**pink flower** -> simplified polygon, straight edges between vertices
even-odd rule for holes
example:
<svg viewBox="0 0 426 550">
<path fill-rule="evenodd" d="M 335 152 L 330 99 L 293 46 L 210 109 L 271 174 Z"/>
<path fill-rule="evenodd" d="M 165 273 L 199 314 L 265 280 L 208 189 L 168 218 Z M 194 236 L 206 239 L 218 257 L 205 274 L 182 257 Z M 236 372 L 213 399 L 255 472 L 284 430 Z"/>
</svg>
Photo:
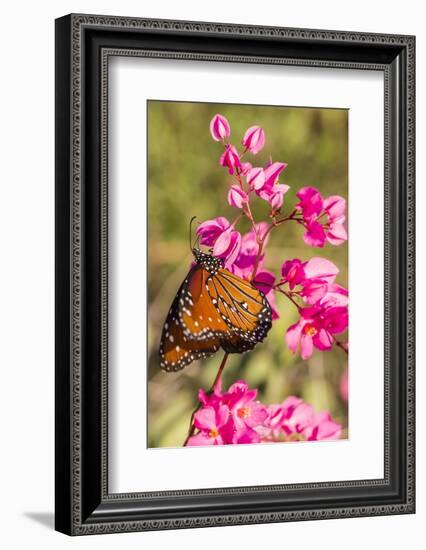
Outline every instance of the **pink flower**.
<svg viewBox="0 0 426 550">
<path fill-rule="evenodd" d="M 295 207 L 302 212 L 302 215 L 305 221 L 310 221 L 317 218 L 323 210 L 323 201 L 322 197 L 320 193 L 316 188 L 310 187 L 303 187 L 295 194 L 301 200 Z"/>
<path fill-rule="evenodd" d="M 329 283 L 333 283 L 335 279 L 339 272 L 339 270 L 335 264 L 329 260 L 319 257 L 314 257 L 304 263 L 304 268 L 305 278 L 309 280 L 321 279 Z"/>
<path fill-rule="evenodd" d="M 252 166 L 250 162 L 243 162 L 245 163 L 241 163 L 241 174 L 245 176 L 247 176 L 247 175 L 252 168 Z"/>
<path fill-rule="evenodd" d="M 287 345 L 294 354 L 297 350 L 300 342 L 302 359 L 308 359 L 312 354 L 314 347 L 322 351 L 329 350 L 332 348 L 334 341 L 333 336 L 346 330 L 348 323 L 348 310 L 347 306 L 339 306 L 329 305 L 326 300 L 326 296 L 314 305 L 299 309 L 301 317 L 298 322 L 287 329 L 286 336 Z"/>
<path fill-rule="evenodd" d="M 253 126 L 248 128 L 243 138 L 242 143 L 252 154 L 256 154 L 264 147 L 265 141 L 265 135 L 264 131 L 261 127 L 257 126 Z"/>
<path fill-rule="evenodd" d="M 227 267 L 233 264 L 238 255 L 240 251 L 241 245 L 241 234 L 237 231 L 233 229 L 233 226 L 230 226 L 227 230 L 220 234 L 213 247 L 213 255 L 219 258 L 222 258 L 225 262 L 225 266 Z"/>
<path fill-rule="evenodd" d="M 281 283 L 283 284 L 288 283 L 289 289 L 293 291 L 299 284 L 302 288 L 298 291 L 300 295 L 306 303 L 311 304 L 315 303 L 329 293 L 331 299 L 331 293 L 339 293 L 346 292 L 347 297 L 347 290 L 333 284 L 339 271 L 336 265 L 330 261 L 323 258 L 315 257 L 304 263 L 297 259 L 284 262 L 281 269 L 282 276 Z M 347 305 L 347 301 L 346 304 L 341 303 L 338 305 Z"/>
<path fill-rule="evenodd" d="M 238 208 L 243 208 L 244 205 L 248 203 L 249 199 L 248 194 L 238 185 L 232 185 L 228 193 L 228 203 L 232 206 Z"/>
<path fill-rule="evenodd" d="M 256 260 L 259 248 L 256 236 L 257 231 L 262 238 L 269 225 L 265 222 L 261 222 L 256 225 L 256 231 L 251 227 L 250 231 L 243 235 L 241 243 L 241 247 L 238 255 L 230 269 L 235 274 L 247 280 L 251 278 L 251 277 Z M 261 269 L 264 259 L 264 255 L 261 255 L 258 266 Z M 265 245 L 267 245 L 269 234 L 265 241 Z"/>
<path fill-rule="evenodd" d="M 314 413 L 311 420 L 310 425 L 306 426 L 303 432 L 303 434 L 307 441 L 332 440 L 340 439 L 341 434 L 341 425 L 333 421 L 329 411 L 325 411 L 320 413 Z"/>
<path fill-rule="evenodd" d="M 339 270 L 335 264 L 327 259 L 314 257 L 305 263 L 304 267 L 305 279 L 302 283 L 303 288 L 300 293 L 305 302 L 312 305 L 325 296 L 329 292 L 331 291 L 331 286 L 339 272 Z"/>
<path fill-rule="evenodd" d="M 294 259 L 283 262 L 281 270 L 282 276 L 282 282 L 290 284 L 289 287 L 292 291 L 296 285 L 302 284 L 306 280 L 306 276 L 304 267 L 307 262 L 303 263 L 298 259 Z"/>
<path fill-rule="evenodd" d="M 316 413 L 312 406 L 297 397 L 290 396 L 281 404 L 274 404 L 267 407 L 256 399 L 257 395 L 257 389 L 250 389 L 244 380 L 239 380 L 230 386 L 227 392 L 222 392 L 220 380 L 213 392 L 208 394 L 200 388 L 199 395 L 201 407 L 194 416 L 194 423 L 197 433 L 188 440 L 188 446 L 239 444 L 249 444 L 263 442 L 338 439 L 341 433 L 341 426 L 333 421 L 328 411 Z"/>
<path fill-rule="evenodd" d="M 265 406 L 256 400 L 257 389 L 249 389 L 248 384 L 242 379 L 231 385 L 228 391 L 222 393 L 220 379 L 212 393 L 208 394 L 203 390 L 199 389 L 199 399 L 202 407 L 194 417 L 194 424 L 199 432 L 188 440 L 188 445 L 209 445 L 260 443 L 260 435 L 254 429 L 264 421 L 268 414 Z"/>
<path fill-rule="evenodd" d="M 300 200 L 296 207 L 302 214 L 303 219 L 306 231 L 303 237 L 306 244 L 315 247 L 323 247 L 326 240 L 331 244 L 336 246 L 341 244 L 347 240 L 347 233 L 344 226 L 345 218 L 346 201 L 342 197 L 335 195 L 323 199 L 320 193 L 316 188 L 310 187 L 304 187 L 296 194 Z M 320 222 L 319 220 L 324 217 L 328 218 L 328 221 Z"/>
<path fill-rule="evenodd" d="M 216 114 L 212 119 L 210 123 L 210 132 L 214 140 L 218 141 L 222 141 L 230 137 L 230 126 L 226 118 L 220 114 Z"/>
<path fill-rule="evenodd" d="M 272 186 L 278 182 L 278 178 L 281 173 L 288 165 L 285 163 L 278 162 L 274 162 L 270 161 L 264 170 L 265 181 L 264 184 L 267 188 L 272 188 Z"/>
<path fill-rule="evenodd" d="M 340 285 L 336 284 L 329 284 L 327 288 L 326 294 L 322 297 L 321 302 L 322 305 L 328 307 L 334 307 L 347 306 L 349 302 L 348 290 Z"/>
<path fill-rule="evenodd" d="M 251 190 L 258 190 L 262 188 L 265 182 L 265 177 L 263 169 L 259 167 L 255 167 L 250 169 L 247 173 L 247 182 Z"/>
<path fill-rule="evenodd" d="M 308 245 L 314 247 L 323 247 L 325 243 L 326 239 L 326 234 L 323 227 L 319 222 L 314 220 L 307 221 L 306 229 L 307 229 L 303 237 L 304 242 Z"/>
<path fill-rule="evenodd" d="M 200 224 L 197 229 L 196 233 L 200 238 L 200 243 L 203 245 L 212 247 L 215 243 L 219 236 L 231 226 L 230 222 L 224 217 L 218 217 L 211 220 L 208 220 Z"/>
<path fill-rule="evenodd" d="M 327 213 L 331 223 L 344 223 L 345 219 L 346 201 L 341 197 L 336 195 L 337 196 L 330 196 L 325 199 L 323 203 L 324 209 Z"/>
<path fill-rule="evenodd" d="M 289 189 L 289 186 L 282 184 L 278 184 L 278 179 L 281 172 L 286 168 L 287 164 L 283 163 L 270 161 L 267 166 L 263 171 L 263 185 L 260 180 L 254 188 L 257 194 L 271 205 L 273 211 L 278 211 L 281 207 L 283 203 L 284 195 Z"/>
<path fill-rule="evenodd" d="M 282 405 L 284 411 L 282 425 L 282 429 L 285 433 L 288 440 L 296 441 L 301 439 L 309 441 L 316 440 L 327 440 L 338 439 L 341 434 L 341 426 L 333 421 L 328 411 L 316 413 L 311 405 L 307 404 L 301 399 L 291 396 L 286 399 Z"/>
<path fill-rule="evenodd" d="M 228 443 L 232 437 L 233 431 L 230 419 L 230 413 L 229 408 L 225 405 L 218 404 L 216 407 L 207 406 L 196 412 L 194 416 L 194 425 L 200 431 L 195 435 L 188 440 L 187 446 L 213 445 L 222 445 Z"/>
<path fill-rule="evenodd" d="M 262 441 L 283 441 L 282 433 L 281 428 L 283 420 L 284 415 L 284 411 L 282 405 L 278 404 L 272 404 L 267 407 L 268 415 L 264 422 L 262 426 L 257 427 L 256 430 L 262 438 Z"/>
<path fill-rule="evenodd" d="M 327 214 L 329 219 L 329 227 L 327 235 L 327 240 L 334 245 L 339 245 L 347 240 L 347 233 L 343 224 L 345 220 L 346 201 L 340 196 L 329 196 L 324 201 L 324 210 Z"/>
<path fill-rule="evenodd" d="M 237 170 L 241 168 L 241 164 L 239 156 L 237 151 L 234 145 L 227 144 L 224 152 L 220 158 L 220 165 L 228 168 L 229 174 L 234 174 Z"/>
<path fill-rule="evenodd" d="M 275 184 L 272 188 L 268 201 L 272 208 L 274 212 L 278 211 L 281 207 L 284 199 L 284 194 L 291 188 L 287 185 L 283 184 Z"/>
<path fill-rule="evenodd" d="M 235 429 L 240 430 L 248 427 L 252 428 L 262 423 L 267 416 L 267 411 L 265 406 L 255 400 L 257 393 L 256 389 L 250 390 L 247 383 L 243 380 L 239 380 L 230 386 L 228 392 L 224 393 L 222 397 L 223 402 L 227 404 L 234 422 Z"/>
<path fill-rule="evenodd" d="M 262 435 L 262 440 L 266 442 L 279 441 L 301 441 L 328 440 L 339 439 L 341 434 L 341 426 L 337 423 L 333 421 L 328 411 L 324 411 L 320 413 L 316 413 L 311 405 L 296 397 L 290 396 L 280 405 L 271 405 L 268 409 L 268 416 L 263 425 L 260 429 L 255 429 Z"/>
<path fill-rule="evenodd" d="M 203 222 L 197 229 L 196 233 L 200 238 L 200 243 L 206 246 L 213 247 L 213 255 L 223 259 L 227 267 L 233 264 L 239 253 L 241 246 L 241 234 L 235 230 L 228 220 L 222 216 L 214 219 Z"/>
</svg>

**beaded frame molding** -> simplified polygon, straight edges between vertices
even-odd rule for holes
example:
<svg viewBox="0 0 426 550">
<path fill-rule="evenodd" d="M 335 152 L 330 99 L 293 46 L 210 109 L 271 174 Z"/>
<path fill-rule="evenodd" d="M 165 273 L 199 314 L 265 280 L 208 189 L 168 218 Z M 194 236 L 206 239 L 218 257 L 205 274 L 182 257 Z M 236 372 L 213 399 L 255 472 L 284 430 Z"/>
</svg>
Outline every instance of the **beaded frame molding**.
<svg viewBox="0 0 426 550">
<path fill-rule="evenodd" d="M 70 535 L 79 535 L 135 531 L 415 513 L 414 392 L 414 322 L 415 78 L 415 37 L 408 36 L 178 21 L 72 14 L 56 20 L 56 383 L 56 495 L 56 529 Z M 384 479 L 284 485 L 236 487 L 142 493 L 114 494 L 108 493 L 108 212 L 108 140 L 108 61 L 112 55 L 217 62 L 288 65 L 382 71 L 384 75 L 384 193 L 385 225 L 384 292 L 385 304 L 384 327 Z"/>
</svg>

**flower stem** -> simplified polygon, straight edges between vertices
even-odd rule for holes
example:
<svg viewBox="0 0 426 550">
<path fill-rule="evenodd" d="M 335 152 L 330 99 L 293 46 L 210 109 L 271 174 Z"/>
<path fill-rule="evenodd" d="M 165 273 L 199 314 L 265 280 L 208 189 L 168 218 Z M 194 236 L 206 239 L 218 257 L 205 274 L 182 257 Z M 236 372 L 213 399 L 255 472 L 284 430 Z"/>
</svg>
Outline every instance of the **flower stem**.
<svg viewBox="0 0 426 550">
<path fill-rule="evenodd" d="M 294 217 L 297 212 L 295 209 L 291 214 L 285 217 L 278 220 L 277 221 L 274 217 L 271 223 L 266 230 L 262 238 L 257 237 L 257 241 L 259 246 L 258 253 L 255 262 L 251 278 L 251 282 L 255 278 L 263 251 L 266 239 L 269 233 L 276 227 L 287 221 L 300 221 Z M 252 225 L 255 228 L 254 218 L 251 218 Z"/>
<path fill-rule="evenodd" d="M 214 391 L 221 378 L 224 369 L 229 355 L 227 352 L 223 357 L 220 365 L 212 385 L 209 391 L 210 395 Z M 201 407 L 200 401 L 191 414 L 190 423 L 187 435 L 185 440 L 182 446 L 187 446 L 189 439 L 194 435 L 195 427 L 194 421 L 194 417 L 196 413 Z"/>
<path fill-rule="evenodd" d="M 281 293 L 289 299 L 296 307 L 300 312 L 301 308 L 299 305 L 289 293 L 282 289 L 277 285 L 273 288 L 277 291 Z"/>
<path fill-rule="evenodd" d="M 348 355 L 348 350 L 347 345 L 346 345 L 342 342 L 340 342 L 337 338 L 333 336 L 334 343 Z"/>
</svg>

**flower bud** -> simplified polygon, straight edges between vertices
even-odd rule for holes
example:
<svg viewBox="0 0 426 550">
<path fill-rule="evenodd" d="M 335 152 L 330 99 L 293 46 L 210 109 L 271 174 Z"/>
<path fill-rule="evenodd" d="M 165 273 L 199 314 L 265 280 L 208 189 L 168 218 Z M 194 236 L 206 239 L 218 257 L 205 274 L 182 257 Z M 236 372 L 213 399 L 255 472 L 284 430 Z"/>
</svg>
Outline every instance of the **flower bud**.
<svg viewBox="0 0 426 550">
<path fill-rule="evenodd" d="M 227 145 L 225 151 L 220 158 L 220 165 L 228 168 L 229 174 L 234 174 L 237 170 L 237 168 L 241 168 L 241 164 L 238 153 L 234 145 Z"/>
<path fill-rule="evenodd" d="M 247 204 L 249 200 L 248 194 L 237 185 L 232 185 L 228 193 L 228 203 L 232 206 L 238 208 L 243 208 L 244 204 Z"/>
<path fill-rule="evenodd" d="M 258 190 L 262 188 L 265 182 L 265 178 L 263 169 L 259 167 L 254 167 L 248 171 L 247 176 L 247 182 L 251 190 Z"/>
<path fill-rule="evenodd" d="M 216 114 L 212 119 L 210 123 L 210 132 L 214 140 L 218 141 L 222 141 L 230 137 L 230 126 L 226 118 L 220 114 Z"/>
<path fill-rule="evenodd" d="M 265 141 L 265 135 L 264 131 L 261 127 L 257 126 L 251 126 L 246 132 L 243 138 L 242 143 L 252 154 L 256 154 L 264 147 Z"/>
</svg>

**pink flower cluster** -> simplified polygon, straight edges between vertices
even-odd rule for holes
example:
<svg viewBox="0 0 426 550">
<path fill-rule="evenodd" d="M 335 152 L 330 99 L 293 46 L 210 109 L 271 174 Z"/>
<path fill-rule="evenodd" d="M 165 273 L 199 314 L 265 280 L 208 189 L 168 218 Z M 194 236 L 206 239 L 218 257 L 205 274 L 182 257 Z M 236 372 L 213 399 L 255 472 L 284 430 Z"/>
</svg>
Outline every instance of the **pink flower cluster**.
<svg viewBox="0 0 426 550">
<path fill-rule="evenodd" d="M 297 323 L 288 328 L 286 335 L 287 344 L 291 351 L 296 352 L 300 343 L 302 359 L 311 357 L 314 347 L 322 351 L 332 350 L 335 335 L 344 332 L 348 326 L 348 290 L 334 282 L 339 270 L 331 261 L 315 257 L 306 262 L 302 262 L 298 259 L 287 261 L 282 265 L 282 277 L 279 287 L 288 293 L 293 299 L 298 295 L 308 306 L 299 308 L 300 319 Z"/>
<path fill-rule="evenodd" d="M 278 213 L 283 203 L 285 193 L 289 190 L 289 186 L 278 182 L 281 172 L 287 167 L 287 163 L 270 161 L 263 167 L 253 167 L 251 163 L 243 161 L 243 157 L 246 153 L 257 154 L 262 150 L 265 144 L 265 132 L 260 126 L 249 127 L 243 136 L 242 143 L 243 148 L 240 153 L 235 146 L 229 142 L 231 131 L 229 123 L 223 115 L 216 114 L 210 124 L 210 131 L 214 140 L 222 142 L 225 148 L 219 159 L 220 165 L 226 168 L 229 174 L 235 177 L 235 183 L 231 185 L 228 194 L 228 202 L 231 206 L 247 211 L 251 198 L 254 193 L 269 203 L 273 212 Z"/>
<path fill-rule="evenodd" d="M 333 420 L 327 411 L 316 413 L 312 406 L 308 404 L 298 397 L 290 396 L 283 403 L 267 406 L 256 400 L 257 394 L 257 389 L 249 389 L 248 384 L 243 380 L 239 380 L 230 386 L 227 392 L 222 392 L 219 381 L 211 395 L 200 389 L 199 396 L 201 407 L 195 414 L 194 423 L 197 433 L 189 438 L 187 446 L 219 445 L 261 443 L 285 441 L 310 441 L 339 439 L 341 434 L 341 426 Z"/>
<path fill-rule="evenodd" d="M 296 194 L 300 201 L 295 208 L 302 213 L 303 223 L 306 230 L 303 236 L 305 243 L 313 247 L 323 247 L 326 241 L 333 245 L 339 245 L 347 240 L 347 233 L 344 226 L 345 218 L 346 201 L 340 196 L 330 196 L 324 199 L 319 191 L 313 187 L 303 187 Z"/>
<path fill-rule="evenodd" d="M 307 261 L 296 259 L 283 262 L 281 270 L 281 279 L 277 280 L 276 275 L 264 267 L 265 253 L 271 230 L 286 222 L 296 222 L 304 228 L 303 242 L 312 247 L 323 247 L 326 242 L 338 246 L 347 240 L 345 221 L 346 202 L 342 197 L 335 195 L 324 198 L 315 187 L 302 187 L 296 194 L 299 200 L 293 207 L 289 215 L 277 219 L 289 186 L 278 182 L 279 178 L 287 166 L 285 162 L 267 162 L 265 166 L 253 166 L 242 158 L 248 153 L 256 156 L 265 146 L 265 132 L 260 126 L 251 126 L 243 135 L 241 152 L 229 141 L 231 130 L 229 123 L 223 115 L 216 114 L 210 122 L 210 131 L 214 140 L 222 143 L 224 150 L 219 159 L 220 165 L 226 168 L 234 180 L 228 191 L 228 204 L 241 210 L 251 223 L 251 229 L 243 235 L 235 228 L 240 216 L 232 223 L 225 217 L 219 217 L 205 221 L 198 226 L 197 233 L 201 244 L 211 248 L 213 255 L 223 259 L 226 268 L 243 279 L 252 281 L 266 296 L 270 304 L 274 320 L 279 318 L 275 296 L 284 295 L 297 306 L 300 320 L 286 331 L 287 346 L 295 353 L 300 346 L 302 359 L 311 357 L 314 348 L 323 351 L 330 350 L 336 342 L 336 335 L 343 333 L 348 327 L 348 291 L 334 282 L 340 270 L 330 261 L 317 256 Z M 256 196 L 268 203 L 270 207 L 269 216 L 272 221 L 256 223 L 252 214 L 250 204 Z M 347 344 L 339 343 L 342 348 L 347 350 Z"/>
</svg>

